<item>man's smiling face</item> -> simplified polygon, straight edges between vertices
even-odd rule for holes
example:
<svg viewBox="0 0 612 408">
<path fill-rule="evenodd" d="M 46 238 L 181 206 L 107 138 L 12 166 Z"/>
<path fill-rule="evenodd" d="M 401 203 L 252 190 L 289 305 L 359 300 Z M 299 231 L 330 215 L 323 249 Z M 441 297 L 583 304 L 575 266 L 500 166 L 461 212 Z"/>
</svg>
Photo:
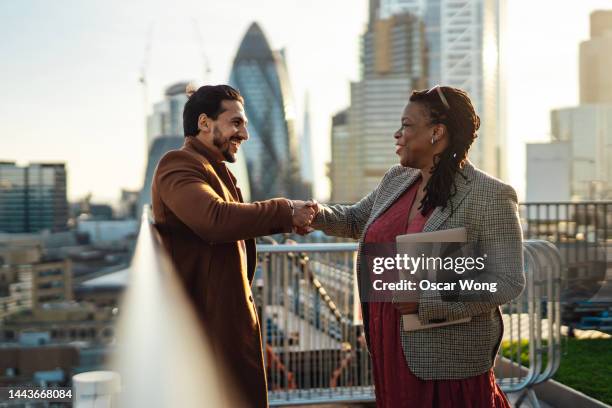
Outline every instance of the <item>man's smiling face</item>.
<svg viewBox="0 0 612 408">
<path fill-rule="evenodd" d="M 248 140 L 249 136 L 247 128 L 248 121 L 245 114 L 243 103 L 233 100 L 225 100 L 221 102 L 223 111 L 216 119 L 211 121 L 212 139 L 213 144 L 217 149 L 219 154 L 228 162 L 232 163 L 236 161 L 236 154 L 242 142 Z"/>
</svg>

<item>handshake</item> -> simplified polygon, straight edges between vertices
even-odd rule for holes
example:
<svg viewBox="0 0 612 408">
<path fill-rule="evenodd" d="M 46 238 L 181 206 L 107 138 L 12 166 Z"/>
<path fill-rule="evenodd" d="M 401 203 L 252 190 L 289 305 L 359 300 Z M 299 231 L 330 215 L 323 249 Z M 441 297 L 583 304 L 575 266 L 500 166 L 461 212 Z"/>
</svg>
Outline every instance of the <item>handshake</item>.
<svg viewBox="0 0 612 408">
<path fill-rule="evenodd" d="M 293 231 L 301 235 L 305 235 L 315 230 L 310 226 L 319 209 L 318 203 L 314 200 L 305 201 L 297 200 L 288 200 L 292 203 L 293 209 Z"/>
</svg>

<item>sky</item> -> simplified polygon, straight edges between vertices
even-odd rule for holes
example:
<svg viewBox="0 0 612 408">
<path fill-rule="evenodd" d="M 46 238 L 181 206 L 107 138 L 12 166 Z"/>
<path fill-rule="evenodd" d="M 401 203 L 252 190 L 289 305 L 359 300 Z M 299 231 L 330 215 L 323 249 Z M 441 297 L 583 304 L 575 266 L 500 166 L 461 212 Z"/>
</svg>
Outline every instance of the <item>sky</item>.
<svg viewBox="0 0 612 408">
<path fill-rule="evenodd" d="M 317 199 L 325 199 L 329 193 L 324 164 L 329 160 L 329 141 L 331 116 L 349 105 L 349 82 L 359 80 L 359 38 L 367 21 L 367 0 L 227 0 L 220 2 L 179 0 L 172 3 L 154 1 L 0 0 L 0 129 L 0 159 L 24 164 L 35 161 L 66 162 L 68 171 L 68 194 L 70 200 L 77 200 L 92 192 L 94 202 L 115 202 L 122 188 L 140 189 L 146 162 L 145 139 L 145 116 L 153 103 L 162 99 L 164 87 L 181 80 L 211 83 L 227 83 L 235 53 L 249 25 L 254 21 L 260 23 L 272 47 L 285 49 L 290 77 L 298 112 L 302 112 L 306 93 L 310 96 Z M 506 61 L 507 114 L 510 163 L 508 182 L 522 194 L 525 187 L 524 142 L 549 140 L 549 110 L 578 104 L 578 45 L 589 37 L 589 15 L 592 10 L 612 8 L 610 0 L 509 0 L 507 8 L 505 42 L 502 52 Z M 146 92 L 138 80 L 144 68 L 148 84 Z M 205 73 L 205 59 L 209 62 L 210 72 Z M 149 57 L 145 58 L 147 43 L 150 49 Z"/>
</svg>

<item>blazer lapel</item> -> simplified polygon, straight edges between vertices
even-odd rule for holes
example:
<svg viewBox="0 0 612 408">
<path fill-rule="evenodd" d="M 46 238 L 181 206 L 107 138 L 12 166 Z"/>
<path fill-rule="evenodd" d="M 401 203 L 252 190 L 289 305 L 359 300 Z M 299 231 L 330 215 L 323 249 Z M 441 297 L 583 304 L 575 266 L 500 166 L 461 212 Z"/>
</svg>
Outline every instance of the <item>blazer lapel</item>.
<svg viewBox="0 0 612 408">
<path fill-rule="evenodd" d="M 471 190 L 471 184 L 473 177 L 474 168 L 468 161 L 463 170 L 463 177 L 460 173 L 455 176 L 456 189 L 456 193 L 449 201 L 449 202 L 445 208 L 439 206 L 435 208 L 425 225 L 422 232 L 429 232 L 437 230 L 447 219 L 451 214 L 451 204 L 454 212 L 459 206 L 466 196 Z"/>
<path fill-rule="evenodd" d="M 363 231 L 364 237 L 369 226 L 397 200 L 415 181 L 419 177 L 420 173 L 418 170 L 413 169 L 413 171 L 407 173 L 405 177 L 400 179 L 396 178 L 390 182 L 396 185 L 384 186 L 384 188 L 394 192 L 391 196 L 387 199 L 374 211 L 372 216 L 369 219 Z"/>
</svg>

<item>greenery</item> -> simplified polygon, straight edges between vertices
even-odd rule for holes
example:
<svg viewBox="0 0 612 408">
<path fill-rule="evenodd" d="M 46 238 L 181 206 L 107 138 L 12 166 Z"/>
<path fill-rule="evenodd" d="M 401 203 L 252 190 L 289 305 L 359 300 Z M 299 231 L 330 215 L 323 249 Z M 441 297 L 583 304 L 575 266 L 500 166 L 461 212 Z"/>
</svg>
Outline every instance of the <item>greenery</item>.
<svg viewBox="0 0 612 408">
<path fill-rule="evenodd" d="M 606 339 L 587 339 L 563 338 L 563 351 L 560 368 L 554 376 L 555 380 L 607 404 L 612 404 L 612 338 Z M 519 349 L 518 342 L 502 341 L 502 352 L 504 356 L 516 360 Z M 522 364 L 527 367 L 529 362 L 528 343 L 525 339 L 520 345 L 520 355 Z M 544 358 L 544 367 L 547 362 Z M 543 342 L 543 347 L 547 343 Z"/>
</svg>

